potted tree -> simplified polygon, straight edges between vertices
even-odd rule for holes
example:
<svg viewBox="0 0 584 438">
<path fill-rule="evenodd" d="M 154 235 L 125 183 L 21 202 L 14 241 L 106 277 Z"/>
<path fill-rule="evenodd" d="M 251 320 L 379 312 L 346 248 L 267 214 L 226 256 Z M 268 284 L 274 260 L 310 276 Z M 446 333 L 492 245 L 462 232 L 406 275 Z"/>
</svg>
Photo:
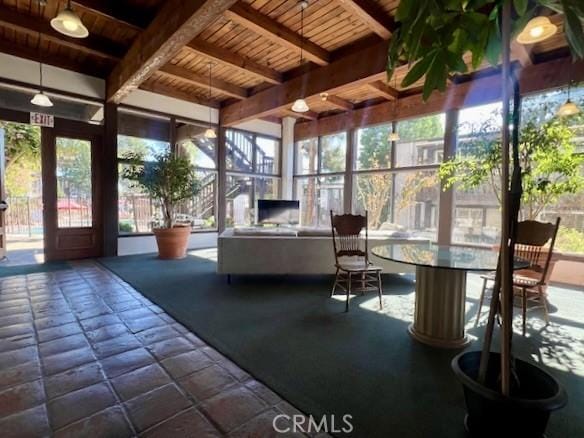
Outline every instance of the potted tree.
<svg viewBox="0 0 584 438">
<path fill-rule="evenodd" d="M 141 157 L 134 154 L 128 154 L 125 158 L 128 164 L 122 171 L 123 178 L 127 179 L 136 187 L 140 188 L 150 195 L 153 200 L 159 201 L 162 212 L 162 218 L 158 221 L 153 221 L 153 232 L 156 238 L 160 259 L 177 259 L 185 257 L 191 229 L 189 223 L 177 223 L 177 216 L 180 212 L 180 205 L 194 197 L 200 192 L 200 183 L 188 159 L 176 155 L 170 152 L 156 156 L 154 161 L 144 162 Z"/>
<path fill-rule="evenodd" d="M 501 58 L 503 112 L 500 149 L 501 163 L 500 179 L 502 232 L 500 248 L 499 263 L 482 351 L 460 353 L 452 360 L 452 368 L 463 385 L 468 415 L 465 423 L 473 436 L 519 436 L 540 437 L 544 434 L 550 413 L 566 404 L 566 394 L 555 378 L 532 363 L 514 357 L 511 350 L 512 342 L 513 292 L 512 282 L 514 242 L 522 193 L 522 174 L 519 150 L 519 124 L 518 93 L 512 93 L 513 88 L 510 58 L 511 40 L 527 26 L 528 22 L 546 8 L 563 13 L 566 36 L 573 58 L 584 59 L 584 3 L 574 0 L 494 0 L 458 1 L 442 0 L 427 2 L 412 0 L 401 0 L 395 18 L 396 24 L 388 50 L 388 74 L 390 78 L 398 66 L 409 63 L 412 67 L 402 81 L 402 88 L 423 80 L 423 98 L 428 99 L 434 90 L 445 91 L 448 80 L 468 69 L 463 56 L 471 53 L 472 65 L 476 69 L 485 59 L 497 67 Z M 497 312 L 501 319 L 500 353 L 490 351 Z M 550 23 L 546 16 L 538 17 L 540 25 L 532 34 L 541 35 L 546 31 L 540 23 Z"/>
</svg>

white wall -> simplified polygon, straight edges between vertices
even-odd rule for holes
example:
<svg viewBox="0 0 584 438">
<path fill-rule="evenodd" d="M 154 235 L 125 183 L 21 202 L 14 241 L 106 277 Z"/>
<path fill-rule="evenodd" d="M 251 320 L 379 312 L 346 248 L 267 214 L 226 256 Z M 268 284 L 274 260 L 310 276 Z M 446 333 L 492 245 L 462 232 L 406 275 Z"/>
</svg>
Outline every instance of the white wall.
<svg viewBox="0 0 584 438">
<path fill-rule="evenodd" d="M 249 131 L 274 137 L 281 138 L 282 136 L 282 125 L 276 123 L 258 119 L 255 119 L 250 121 L 239 124 L 232 126 L 235 128 Z"/>
<path fill-rule="evenodd" d="M 43 65 L 43 82 L 46 87 L 78 94 L 94 98 L 103 99 L 105 95 L 105 80 L 78 73 L 48 65 Z M 39 63 L 5 54 L 0 53 L 0 77 L 30 84 L 37 87 L 39 83 Z"/>
<path fill-rule="evenodd" d="M 154 236 L 132 236 L 118 238 L 118 256 L 126 255 L 157 252 L 157 248 L 155 238 Z M 217 232 L 210 232 L 208 233 L 195 233 L 191 234 L 188 247 L 190 249 L 216 247 L 217 243 Z"/>
<path fill-rule="evenodd" d="M 136 90 L 121 103 L 141 108 L 203 121 L 209 121 L 209 107 L 186 101 L 142 90 Z M 45 87 L 98 99 L 105 99 L 105 80 L 75 72 L 43 64 L 43 80 Z M 39 85 L 39 63 L 9 55 L 0 53 L 0 78 L 8 79 L 30 84 L 33 89 Z M 218 123 L 218 109 L 211 108 L 211 123 Z"/>
<path fill-rule="evenodd" d="M 212 107 L 209 113 L 209 107 L 191 102 L 162 95 L 143 90 L 136 90 L 127 97 L 121 103 L 145 109 L 166 113 L 191 119 L 199 120 L 205 122 L 211 121 L 211 123 L 218 123 L 218 110 Z"/>
</svg>

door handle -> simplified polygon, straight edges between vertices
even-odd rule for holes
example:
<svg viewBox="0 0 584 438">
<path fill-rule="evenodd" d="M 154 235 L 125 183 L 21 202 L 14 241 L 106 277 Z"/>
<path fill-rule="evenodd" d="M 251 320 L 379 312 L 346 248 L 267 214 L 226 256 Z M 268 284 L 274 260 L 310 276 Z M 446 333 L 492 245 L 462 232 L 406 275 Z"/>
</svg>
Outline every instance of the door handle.
<svg viewBox="0 0 584 438">
<path fill-rule="evenodd" d="M 8 209 L 8 205 L 6 201 L 2 200 L 1 202 L 0 200 L 0 211 L 6 211 Z"/>
</svg>

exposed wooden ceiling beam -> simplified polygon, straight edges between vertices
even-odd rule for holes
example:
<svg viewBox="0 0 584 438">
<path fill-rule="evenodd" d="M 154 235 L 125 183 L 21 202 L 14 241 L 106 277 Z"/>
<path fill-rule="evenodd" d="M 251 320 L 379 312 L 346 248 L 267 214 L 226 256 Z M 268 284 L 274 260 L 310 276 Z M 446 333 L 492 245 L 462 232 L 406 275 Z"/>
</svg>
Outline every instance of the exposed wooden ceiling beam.
<svg viewBox="0 0 584 438">
<path fill-rule="evenodd" d="M 170 86 L 158 83 L 146 82 L 140 85 L 140 89 L 167 96 L 172 97 L 190 102 L 215 108 L 219 108 L 219 104 L 217 102 L 206 100 L 208 99 L 192 97 L 193 95 Z"/>
<path fill-rule="evenodd" d="M 203 40 L 194 39 L 185 47 L 193 52 L 206 57 L 214 61 L 231 67 L 243 73 L 250 74 L 262 80 L 272 84 L 278 84 L 283 83 L 282 74 L 275 70 L 258 63 L 250 59 L 216 46 L 210 44 Z M 138 33 L 142 31 L 151 20 L 147 15 L 137 16 L 133 13 L 129 14 L 127 8 L 121 8 L 119 2 L 115 1 L 104 2 L 100 0 L 73 0 L 73 3 L 82 7 L 108 20 L 131 29 Z"/>
<path fill-rule="evenodd" d="M 111 69 L 105 65 L 98 66 L 94 63 L 91 65 L 79 63 L 78 61 L 63 56 L 42 54 L 41 58 L 43 63 L 68 70 L 74 71 L 88 75 L 101 78 L 105 78 Z M 39 55 L 38 50 L 25 46 L 15 45 L 13 41 L 8 41 L 0 38 L 0 52 L 37 62 L 39 61 Z"/>
<path fill-rule="evenodd" d="M 399 98 L 399 91 L 389 86 L 385 83 L 381 81 L 376 81 L 367 84 L 368 88 L 374 91 L 379 96 L 384 98 L 388 100 L 395 100 Z"/>
<path fill-rule="evenodd" d="M 330 104 L 330 105 L 343 110 L 348 111 L 353 109 L 354 105 L 350 102 L 337 96 L 333 95 L 329 95 L 325 97 L 327 98 L 322 98 L 322 99 Z"/>
<path fill-rule="evenodd" d="M 378 4 L 371 0 L 340 0 L 340 2 L 347 11 L 356 16 L 375 33 L 385 40 L 390 38 L 394 28 L 395 24 L 390 16 L 388 16 L 382 8 L 380 8 Z"/>
<path fill-rule="evenodd" d="M 73 4 L 89 11 L 94 14 L 128 28 L 132 28 L 134 31 L 139 32 L 148 25 L 153 17 L 148 14 L 144 14 L 141 8 L 132 8 L 118 0 L 72 0 Z"/>
<path fill-rule="evenodd" d="M 273 84 L 279 84 L 283 81 L 282 76 L 279 72 L 256 62 L 250 59 L 208 43 L 206 41 L 195 39 L 188 44 L 185 48 L 219 63 L 227 65 L 240 71 L 245 73 L 254 75 L 260 79 Z"/>
<path fill-rule="evenodd" d="M 271 123 L 281 124 L 282 123 L 282 119 L 276 116 L 267 116 L 260 119 Z"/>
<path fill-rule="evenodd" d="M 114 69 L 108 78 L 106 96 L 108 101 L 118 103 L 133 90 L 169 61 L 187 44 L 226 10 L 234 4 L 237 0 L 198 0 L 194 1 L 167 0 L 149 26 L 136 39 L 122 60 Z"/>
<path fill-rule="evenodd" d="M 343 130 L 410 118 L 412 117 L 435 113 L 461 107 L 494 102 L 500 99 L 500 76 L 489 76 L 476 81 L 454 84 L 449 87 L 445 93 L 433 93 L 425 103 L 421 94 L 417 94 L 401 98 L 399 107 L 389 101 L 339 114 L 321 118 L 316 121 L 295 124 L 295 141 L 316 136 L 325 135 Z"/>
<path fill-rule="evenodd" d="M 386 102 L 344 113 L 320 118 L 316 121 L 299 123 L 295 124 L 295 140 L 299 140 L 333 133 L 344 130 L 436 113 L 500 101 L 501 97 L 501 75 L 500 70 L 497 74 L 485 75 L 470 81 L 451 84 L 444 93 L 434 92 L 425 103 L 421 94 L 417 94 L 400 98 L 400 103 L 398 107 L 391 102 Z M 573 61 L 568 57 L 525 67 L 520 70 L 519 79 L 519 87 L 522 95 L 526 95 L 560 87 L 567 84 L 570 80 L 579 81 L 584 81 L 584 60 L 572 65 L 573 74 L 570 78 L 570 66 Z"/>
<path fill-rule="evenodd" d="M 260 64 L 250 59 L 208 43 L 203 40 L 194 39 L 185 47 L 196 53 L 211 59 L 216 62 L 229 66 L 241 72 L 252 75 L 271 84 L 278 84 L 283 83 L 282 74 L 275 70 Z M 144 14 L 136 16 L 134 13 L 130 14 L 127 8 L 120 7 L 120 3 L 116 1 L 110 1 L 106 2 L 99 0 L 73 0 L 74 4 L 91 11 L 91 12 L 117 24 L 131 29 L 138 33 L 142 31 L 152 19 Z"/>
<path fill-rule="evenodd" d="M 312 121 L 318 120 L 319 114 L 313 111 L 309 111 L 302 113 L 295 112 L 290 109 L 284 109 L 282 112 L 287 115 L 292 117 L 304 119 Z"/>
<path fill-rule="evenodd" d="M 260 13 L 252 7 L 244 3 L 240 2 L 224 13 L 225 17 L 278 44 L 300 53 L 301 46 L 306 59 L 320 65 L 326 65 L 330 63 L 330 53 L 321 47 L 315 44 L 274 20 Z"/>
<path fill-rule="evenodd" d="M 349 86 L 361 85 L 385 78 L 388 44 L 385 40 L 372 46 L 351 54 L 327 66 L 321 67 L 290 80 L 280 85 L 274 86 L 258 93 L 243 101 L 226 106 L 221 112 L 221 121 L 224 126 L 228 126 L 258 117 L 266 116 L 290 106 L 297 98 L 317 96 L 321 93 L 337 94 Z M 368 62 L 363 62 L 364 58 Z"/>
<path fill-rule="evenodd" d="M 81 39 L 69 38 L 53 30 L 48 21 L 43 20 L 21 14 L 5 7 L 0 9 L 0 25 L 7 28 L 21 32 L 34 37 L 41 33 L 43 40 L 51 42 L 58 45 L 80 51 L 87 54 L 115 61 L 119 60 L 126 49 L 110 40 L 91 34 L 87 38 Z"/>
<path fill-rule="evenodd" d="M 167 64 L 160 69 L 159 72 L 177 79 L 205 88 L 211 86 L 211 89 L 241 100 L 248 97 L 247 92 L 244 88 L 234 85 L 221 79 L 213 78 L 209 82 L 209 77 L 195 73 L 188 69 L 171 64 Z"/>
</svg>

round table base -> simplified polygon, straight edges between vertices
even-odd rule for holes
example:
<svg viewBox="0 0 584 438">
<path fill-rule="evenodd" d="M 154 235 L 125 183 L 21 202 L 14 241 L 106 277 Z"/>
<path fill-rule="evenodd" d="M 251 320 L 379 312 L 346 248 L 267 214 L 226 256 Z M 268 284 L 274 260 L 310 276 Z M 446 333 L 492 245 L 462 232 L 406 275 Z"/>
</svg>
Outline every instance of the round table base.
<svg viewBox="0 0 584 438">
<path fill-rule="evenodd" d="M 462 270 L 421 266 L 416 266 L 416 283 L 414 323 L 409 327 L 409 332 L 413 338 L 425 344 L 437 347 L 448 348 L 460 348 L 465 346 L 470 342 L 464 331 L 465 317 L 466 272 Z"/>
<path fill-rule="evenodd" d="M 450 348 L 454 349 L 459 348 L 463 348 L 470 344 L 471 340 L 466 334 L 460 339 L 445 340 L 443 339 L 431 337 L 417 332 L 413 323 L 408 326 L 408 332 L 412 338 L 420 342 L 433 347 L 446 348 Z"/>
</svg>

